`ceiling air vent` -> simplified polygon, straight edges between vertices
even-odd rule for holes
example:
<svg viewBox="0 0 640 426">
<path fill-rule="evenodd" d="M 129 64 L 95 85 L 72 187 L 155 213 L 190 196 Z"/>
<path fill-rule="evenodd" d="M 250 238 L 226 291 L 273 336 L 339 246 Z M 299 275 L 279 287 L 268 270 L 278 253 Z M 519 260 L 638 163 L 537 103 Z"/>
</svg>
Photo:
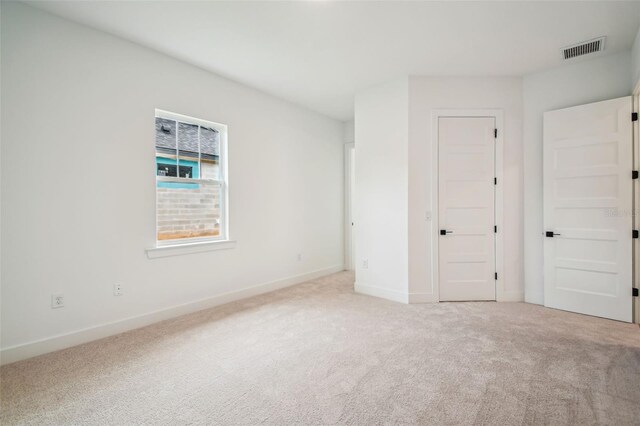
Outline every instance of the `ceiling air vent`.
<svg viewBox="0 0 640 426">
<path fill-rule="evenodd" d="M 602 37 L 595 39 L 591 40 L 574 45 L 566 47 L 562 49 L 563 59 L 566 60 L 572 59 L 578 57 L 603 51 L 605 43 L 606 37 Z"/>
</svg>

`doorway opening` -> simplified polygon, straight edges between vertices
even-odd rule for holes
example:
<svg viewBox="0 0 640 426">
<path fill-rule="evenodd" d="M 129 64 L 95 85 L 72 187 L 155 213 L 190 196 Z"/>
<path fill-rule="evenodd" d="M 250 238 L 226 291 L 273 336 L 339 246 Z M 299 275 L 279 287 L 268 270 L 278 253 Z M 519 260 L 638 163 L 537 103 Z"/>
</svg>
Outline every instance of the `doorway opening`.
<svg viewBox="0 0 640 426">
<path fill-rule="evenodd" d="M 344 229 L 345 235 L 345 245 L 344 249 L 345 255 L 345 269 L 352 271 L 355 269 L 354 217 L 353 212 L 354 201 L 355 177 L 354 171 L 355 169 L 355 143 L 347 143 L 344 147 L 345 183 L 345 197 L 344 201 L 345 209 Z"/>
</svg>

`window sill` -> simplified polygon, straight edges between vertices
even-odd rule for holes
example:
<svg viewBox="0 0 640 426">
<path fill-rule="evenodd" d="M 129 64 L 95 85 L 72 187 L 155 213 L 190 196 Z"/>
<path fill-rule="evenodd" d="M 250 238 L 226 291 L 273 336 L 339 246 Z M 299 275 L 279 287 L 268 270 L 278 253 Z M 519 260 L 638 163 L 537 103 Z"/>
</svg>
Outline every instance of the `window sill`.
<svg viewBox="0 0 640 426">
<path fill-rule="evenodd" d="M 147 248 L 146 253 L 148 258 L 152 259 L 172 256 L 176 256 L 218 250 L 233 249 L 236 245 L 236 241 L 232 240 L 223 240 L 221 241 L 211 241 L 192 243 L 170 245 Z"/>
</svg>

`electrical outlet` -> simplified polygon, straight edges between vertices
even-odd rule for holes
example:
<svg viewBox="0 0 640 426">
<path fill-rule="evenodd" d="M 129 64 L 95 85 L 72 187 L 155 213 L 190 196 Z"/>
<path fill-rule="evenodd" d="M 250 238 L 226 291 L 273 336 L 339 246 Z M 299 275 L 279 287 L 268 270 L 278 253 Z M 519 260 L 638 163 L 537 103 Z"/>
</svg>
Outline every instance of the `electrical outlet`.
<svg viewBox="0 0 640 426">
<path fill-rule="evenodd" d="M 299 252 L 297 256 L 297 260 L 298 262 L 302 261 L 302 254 L 300 253 Z"/>
<path fill-rule="evenodd" d="M 64 307 L 64 295 L 62 294 L 52 294 L 51 301 L 51 308 L 53 309 L 60 308 Z"/>
<path fill-rule="evenodd" d="M 122 284 L 118 283 L 114 284 L 114 296 L 121 296 L 123 293 L 123 289 Z"/>
<path fill-rule="evenodd" d="M 368 269 L 369 267 L 369 265 L 368 260 L 363 260 L 362 263 L 362 268 L 364 269 Z"/>
</svg>

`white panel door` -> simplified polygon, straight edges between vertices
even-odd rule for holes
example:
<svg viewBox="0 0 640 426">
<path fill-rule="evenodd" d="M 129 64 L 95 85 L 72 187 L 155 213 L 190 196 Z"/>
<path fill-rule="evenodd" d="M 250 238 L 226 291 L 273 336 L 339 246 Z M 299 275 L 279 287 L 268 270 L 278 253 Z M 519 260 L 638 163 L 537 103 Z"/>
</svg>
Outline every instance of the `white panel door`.
<svg viewBox="0 0 640 426">
<path fill-rule="evenodd" d="M 632 127 L 631 123 L 632 101 L 631 97 L 617 99 L 549 112 L 544 114 L 544 271 L 544 306 L 629 322 L 632 318 Z"/>
<path fill-rule="evenodd" d="M 495 169 L 495 117 L 441 117 L 438 121 L 439 163 L 439 198 L 439 242 L 438 258 L 439 266 L 439 292 L 441 301 L 496 300 L 495 273 L 495 187 L 494 183 Z"/>
</svg>

